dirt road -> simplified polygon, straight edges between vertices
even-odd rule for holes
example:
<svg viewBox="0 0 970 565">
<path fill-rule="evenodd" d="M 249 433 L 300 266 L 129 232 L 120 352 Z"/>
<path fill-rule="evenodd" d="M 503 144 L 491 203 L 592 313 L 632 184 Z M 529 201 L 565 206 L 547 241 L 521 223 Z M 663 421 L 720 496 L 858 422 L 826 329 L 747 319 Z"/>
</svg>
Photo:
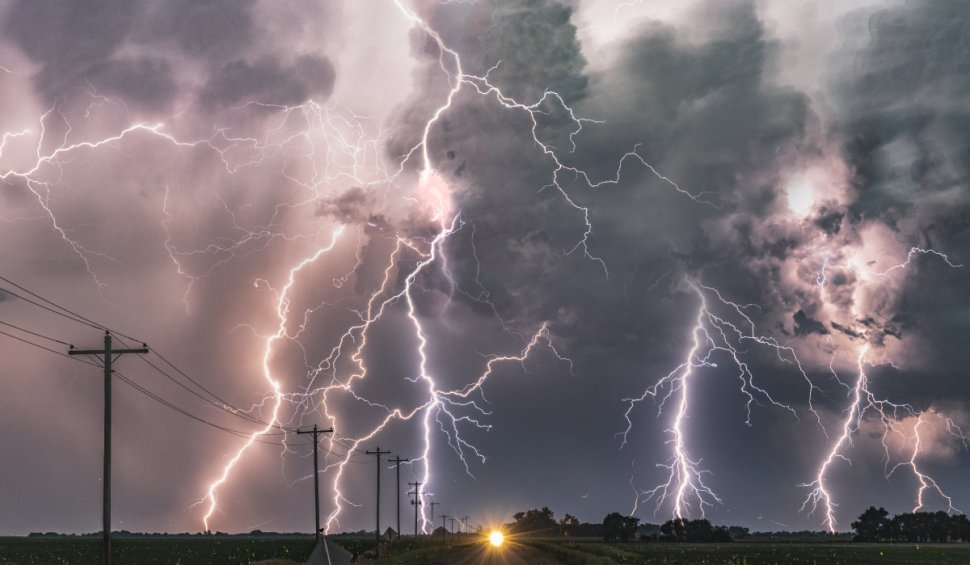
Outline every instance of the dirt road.
<svg viewBox="0 0 970 565">
<path fill-rule="evenodd" d="M 484 545 L 470 548 L 457 556 L 455 560 L 449 561 L 448 565 L 561 565 L 556 561 L 551 559 L 530 548 L 515 543 L 506 543 L 500 548 L 494 548 Z"/>
</svg>

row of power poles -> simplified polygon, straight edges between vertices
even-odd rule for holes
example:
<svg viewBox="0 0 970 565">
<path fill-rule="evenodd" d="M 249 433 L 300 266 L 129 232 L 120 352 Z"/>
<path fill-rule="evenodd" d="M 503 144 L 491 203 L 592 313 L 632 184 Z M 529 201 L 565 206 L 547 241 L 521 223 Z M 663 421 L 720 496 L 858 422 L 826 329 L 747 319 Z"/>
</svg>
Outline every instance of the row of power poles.
<svg viewBox="0 0 970 565">
<path fill-rule="evenodd" d="M 375 540 L 379 547 L 381 535 L 380 527 L 381 523 L 380 518 L 381 484 L 382 457 L 390 453 L 390 450 L 382 450 L 378 445 L 374 451 L 364 451 L 368 455 L 375 455 L 377 464 L 376 468 L 377 472 L 376 479 L 376 505 Z M 419 510 L 423 503 L 421 499 L 421 487 L 423 483 L 415 481 L 407 484 L 414 489 L 406 493 L 413 498 L 410 502 L 414 509 L 414 537 L 417 538 L 419 534 L 418 524 L 419 518 Z M 401 486 L 400 471 L 401 464 L 411 460 L 397 456 L 387 461 L 394 464 L 397 477 L 397 536 L 401 537 L 401 495 L 400 490 Z M 429 502 L 430 510 L 430 520 L 433 526 L 435 507 L 441 504 L 435 501 Z M 456 517 L 442 516 L 442 526 L 445 527 L 445 518 L 451 518 L 453 531 Z M 459 519 L 459 524 L 464 524 L 466 529 L 469 517 L 465 516 Z"/>
<path fill-rule="evenodd" d="M 138 348 L 117 349 L 113 347 L 111 332 L 105 331 L 103 349 L 77 350 L 71 346 L 68 355 L 81 355 L 98 357 L 104 369 L 104 413 L 103 466 L 103 524 L 102 528 L 103 540 L 103 565 L 111 565 L 111 451 L 112 429 L 112 384 L 113 362 L 125 354 L 147 354 L 149 350 L 145 344 Z M 334 432 L 332 428 L 322 430 L 315 424 L 311 430 L 297 430 L 297 434 L 307 434 L 313 436 L 315 531 L 316 541 L 320 542 L 319 475 L 318 448 L 320 435 Z M 381 458 L 391 452 L 378 447 L 373 451 L 365 451 L 369 455 L 375 455 L 377 459 L 376 533 L 376 542 L 380 544 L 380 496 Z M 418 537 L 418 525 L 419 509 L 422 504 L 420 489 L 422 483 L 415 482 L 407 484 L 415 489 L 407 494 L 415 496 L 411 503 L 415 508 L 414 521 L 414 536 Z M 411 460 L 397 457 L 388 461 L 395 464 L 397 475 L 397 535 L 401 536 L 400 511 L 400 465 Z M 445 520 L 451 518 L 453 530 L 456 517 L 442 515 L 442 527 L 445 527 Z M 431 517 L 432 525 L 434 518 L 434 509 L 438 502 L 430 502 Z M 468 517 L 464 517 L 458 521 L 467 525 Z"/>
</svg>

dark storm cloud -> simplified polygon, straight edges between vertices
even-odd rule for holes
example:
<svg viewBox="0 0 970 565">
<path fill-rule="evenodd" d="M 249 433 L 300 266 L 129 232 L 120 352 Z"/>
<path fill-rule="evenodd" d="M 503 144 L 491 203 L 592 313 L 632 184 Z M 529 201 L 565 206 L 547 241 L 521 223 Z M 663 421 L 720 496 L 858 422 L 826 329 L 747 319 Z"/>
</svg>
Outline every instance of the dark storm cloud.
<svg viewBox="0 0 970 565">
<path fill-rule="evenodd" d="M 613 178 L 623 154 L 633 151 L 699 199 L 695 202 L 632 158 L 623 163 L 620 182 L 592 189 L 570 172 L 559 174 L 560 190 L 550 186 L 556 165 L 533 140 L 531 117 L 467 86 L 430 129 L 429 156 L 451 191 L 464 223 L 440 248 L 448 259 L 431 264 L 417 279 L 412 302 L 427 336 L 428 367 L 436 379 L 462 384 L 481 371 L 485 354 L 517 352 L 540 323 L 550 322 L 551 340 L 572 366 L 543 348 L 523 363 L 500 364 L 486 386 L 491 433 L 469 433 L 494 461 L 471 469 L 487 478 L 468 489 L 461 466 L 436 435 L 433 457 L 442 498 L 493 504 L 496 483 L 517 506 L 553 504 L 588 521 L 630 506 L 631 459 L 636 486 L 654 485 L 667 454 L 669 411 L 645 402 L 635 413 L 629 444 L 621 452 L 614 435 L 624 427 L 622 403 L 684 361 L 700 299 L 683 284 L 685 275 L 720 289 L 726 298 L 761 306 L 746 309 L 761 331 L 817 358 L 805 366 L 826 390 L 816 401 L 838 419 L 848 398 L 829 372 L 829 342 L 849 342 L 842 362 L 854 362 L 855 347 L 871 342 L 879 351 L 910 342 L 918 370 L 873 366 L 872 381 L 894 400 L 932 407 L 943 394 L 967 399 L 968 269 L 951 269 L 934 257 L 915 257 L 897 304 L 893 287 L 874 299 L 872 310 L 830 319 L 827 306 L 850 312 L 865 277 L 854 269 L 814 265 L 813 245 L 852 248 L 868 224 L 886 225 L 899 242 L 940 246 L 959 262 L 970 263 L 967 164 L 968 8 L 953 2 L 910 4 L 872 19 L 873 43 L 859 53 L 851 73 L 833 79 L 835 116 L 773 79 L 782 46 L 754 2 L 710 0 L 681 22 L 638 21 L 597 54 L 584 53 L 575 8 L 552 0 L 429 2 L 420 13 L 461 56 L 465 72 L 481 74 L 522 103 L 531 104 L 552 89 L 587 123 L 569 144 L 577 125 L 554 97 L 541 104 L 536 134 L 566 165 L 589 171 L 594 180 Z M 280 292 L 291 269 L 328 241 L 334 222 L 348 226 L 336 249 L 301 267 L 285 311 L 293 314 L 268 363 L 290 392 L 306 387 L 305 376 L 367 309 L 366 299 L 392 274 L 383 297 L 399 292 L 420 254 L 405 247 L 387 269 L 399 235 L 410 236 L 421 250 L 440 228 L 415 201 L 410 173 L 423 166 L 417 150 L 391 186 L 346 177 L 366 173 L 372 159 L 368 122 L 316 132 L 316 114 L 245 105 L 250 101 L 287 106 L 330 97 L 347 60 L 306 35 L 306 5 L 267 3 L 249 1 L 87 2 L 23 1 L 10 4 L 2 36 L 37 64 L 38 107 L 81 93 L 86 103 L 70 117 L 80 126 L 91 88 L 139 112 L 180 112 L 163 130 L 222 128 L 234 141 L 178 148 L 141 132 L 105 151 L 84 151 L 51 174 L 72 188 L 53 187 L 53 207 L 70 234 L 91 248 L 94 268 L 108 275 L 109 312 L 178 355 L 179 364 L 240 406 L 248 406 L 268 389 L 261 372 L 266 337 L 277 330 Z M 809 416 L 798 420 L 778 407 L 754 405 L 753 426 L 745 426 L 745 404 L 728 357 L 716 352 L 718 367 L 699 368 L 689 442 L 727 504 L 712 510 L 714 521 L 748 520 L 767 507 L 816 528 L 818 521 L 798 514 L 797 489 L 827 445 Z M 141 398 L 118 408 L 127 433 L 124 484 L 141 494 L 117 497 L 148 528 L 197 529 L 197 507 L 186 513 L 236 445 Z M 415 25 L 410 31 L 414 92 L 377 131 L 380 180 L 415 148 L 431 116 L 447 98 L 452 61 Z M 277 485 L 280 454 L 268 446 L 248 457 L 224 488 L 219 523 L 238 530 L 262 520 L 300 529 L 290 502 L 301 500 L 303 484 Z M 388 404 L 413 397 L 418 354 L 406 300 L 389 305 L 363 356 L 371 369 L 360 390 Z M 39 284 L 65 288 L 62 295 L 99 313 L 97 294 L 82 263 L 44 220 L 21 232 L 6 222 L 0 228 L 32 244 L 9 262 Z M 852 200 L 827 202 L 801 223 L 789 221 L 783 189 L 791 171 L 822 157 L 849 160 Z M 805 416 L 806 384 L 792 365 L 754 343 L 742 353 L 758 383 Z M 13 179 L 1 190 L 26 219 L 38 216 L 33 195 Z M 337 50 L 407 49 L 377 36 L 346 34 Z M 404 425 L 379 439 L 405 456 L 420 453 L 413 430 Z M 350 86 L 326 117 L 360 116 Z M 340 527 L 372 527 L 366 501 Z M 370 486 L 371 474 L 350 473 L 350 499 Z M 149 452 L 161 443 L 179 451 L 178 465 Z M 566 198 L 589 211 L 588 251 L 606 264 L 584 256 L 585 217 Z M 360 405 L 350 408 L 352 426 L 373 415 Z M 401 27 L 410 25 L 390 2 L 380 4 Z M 82 408 L 51 405 L 66 423 Z M 304 476 L 305 458 L 294 472 L 287 452 L 285 478 Z M 164 507 L 175 526 L 158 526 L 155 507 Z M 591 415 L 579 430 L 562 431 L 578 414 Z M 250 137 L 270 143 L 271 151 L 254 152 Z M 89 528 L 82 518 L 70 518 L 65 529 Z M 574 492 L 582 481 L 590 501 Z M 863 502 L 845 497 L 845 509 Z"/>
<path fill-rule="evenodd" d="M 530 103 L 538 101 L 547 89 L 557 92 L 570 104 L 584 96 L 588 80 L 584 69 L 586 64 L 577 41 L 572 9 L 554 0 L 522 0 L 510 2 L 499 0 L 488 0 L 457 9 L 439 10 L 436 16 L 437 23 L 441 24 L 448 45 L 461 45 L 470 66 L 465 71 L 482 76 L 492 68 L 489 78 L 507 94 L 520 101 Z"/>
<path fill-rule="evenodd" d="M 880 11 L 868 22 L 873 41 L 859 54 L 852 71 L 836 80 L 841 117 L 840 134 L 846 138 L 845 156 L 856 172 L 855 183 L 861 194 L 852 211 L 856 216 L 879 217 L 899 233 L 898 238 L 920 246 L 936 248 L 951 255 L 956 263 L 967 263 L 970 258 L 970 241 L 966 236 L 970 223 L 970 110 L 970 47 L 965 40 L 970 31 L 970 3 L 946 0 L 932 3 L 909 2 L 900 7 Z M 962 300 L 957 296 L 941 291 L 950 281 L 963 279 L 961 273 L 924 257 L 916 263 L 918 270 L 912 275 L 895 320 L 880 330 L 887 335 L 899 337 L 908 325 L 935 337 L 926 344 L 936 352 L 925 360 L 943 374 L 960 369 L 949 361 L 961 347 L 958 332 L 938 332 L 938 320 Z M 933 396 L 932 389 L 920 388 L 910 391 L 914 395 Z"/>
<path fill-rule="evenodd" d="M 163 110 L 171 107 L 177 93 L 177 87 L 173 79 L 171 63 L 166 59 L 151 57 L 144 57 L 135 59 L 112 59 L 92 68 L 84 78 L 92 85 L 98 85 L 98 93 L 109 96 L 119 96 L 135 107 Z"/>
<path fill-rule="evenodd" d="M 870 27 L 873 38 L 869 46 L 860 54 L 851 74 L 840 78 L 841 111 L 845 119 L 844 134 L 848 139 L 845 155 L 857 170 L 857 181 L 863 194 L 854 209 L 858 213 L 884 213 L 892 219 L 900 215 L 917 217 L 928 244 L 941 243 L 970 225 L 970 197 L 966 182 L 970 173 L 970 108 L 966 103 L 970 87 L 970 48 L 964 39 L 970 31 L 970 5 L 964 2 L 945 0 L 931 3 L 910 2 L 899 8 L 882 11 L 871 18 Z"/>
<path fill-rule="evenodd" d="M 143 35 L 135 39 L 146 43 L 157 42 L 180 50 L 189 56 L 203 60 L 225 61 L 234 58 L 251 49 L 256 33 L 252 15 L 256 0 L 172 0 L 161 3 L 153 2 L 146 4 L 151 16 L 141 27 Z"/>
<path fill-rule="evenodd" d="M 65 95 L 72 89 L 83 88 L 85 80 L 92 71 L 106 64 L 129 34 L 141 8 L 138 3 L 125 0 L 94 0 L 90 2 L 74 2 L 62 0 L 23 0 L 15 3 L 8 13 L 3 25 L 4 33 L 32 59 L 43 65 L 35 80 L 38 89 L 49 102 Z"/>
<path fill-rule="evenodd" d="M 806 335 L 814 333 L 817 334 L 824 335 L 829 333 L 822 322 L 811 318 L 802 310 L 799 310 L 792 316 L 795 323 L 795 331 L 796 335 Z"/>
<path fill-rule="evenodd" d="M 256 101 L 267 104 L 284 105 L 295 105 L 311 99 L 327 99 L 332 92 L 335 75 L 333 66 L 327 58 L 306 55 L 298 58 L 290 65 L 275 59 L 261 59 L 252 63 L 240 60 L 228 62 L 215 71 L 201 93 L 204 104 L 230 106 L 241 102 Z"/>
<path fill-rule="evenodd" d="M 49 104 L 87 95 L 91 92 L 119 98 L 130 107 L 153 112 L 170 111 L 180 88 L 174 68 L 186 59 L 200 62 L 208 75 L 198 96 L 204 105 L 231 105 L 252 100 L 281 105 L 302 103 L 311 98 L 326 99 L 332 93 L 335 76 L 334 66 L 325 55 L 284 53 L 279 43 L 264 36 L 252 19 L 255 1 L 216 0 L 167 2 L 163 3 L 103 0 L 82 3 L 58 0 L 18 1 L 11 9 L 3 28 L 28 57 L 42 64 L 34 83 Z M 128 47 L 151 51 L 152 55 L 132 55 Z"/>
<path fill-rule="evenodd" d="M 375 213 L 376 203 L 376 196 L 360 187 L 353 187 L 338 195 L 330 197 L 323 197 L 318 200 L 316 212 L 317 216 L 324 216 L 333 218 L 345 225 L 362 224 L 366 225 L 371 229 L 383 229 L 390 226 L 383 214 Z"/>
</svg>

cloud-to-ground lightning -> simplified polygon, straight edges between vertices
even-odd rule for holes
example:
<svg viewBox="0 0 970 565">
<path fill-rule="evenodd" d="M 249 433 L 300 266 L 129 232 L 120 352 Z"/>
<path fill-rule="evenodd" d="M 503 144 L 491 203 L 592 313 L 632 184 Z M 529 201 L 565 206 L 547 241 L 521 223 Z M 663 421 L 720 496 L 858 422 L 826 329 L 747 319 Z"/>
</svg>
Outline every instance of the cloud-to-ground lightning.
<svg viewBox="0 0 970 565">
<path fill-rule="evenodd" d="M 751 425 L 752 407 L 759 399 L 798 418 L 797 410 L 790 404 L 775 400 L 763 386 L 755 383 L 754 376 L 743 356 L 750 344 L 774 349 L 783 362 L 791 364 L 807 385 L 806 408 L 822 433 L 829 437 L 815 403 L 822 388 L 815 384 L 793 346 L 756 332 L 755 322 L 745 311 L 758 306 L 739 304 L 726 299 L 717 289 L 689 280 L 687 286 L 698 298 L 699 306 L 684 360 L 672 370 L 649 387 L 638 397 L 626 399 L 627 407 L 624 416 L 628 425 L 619 435 L 624 446 L 633 427 L 631 413 L 637 405 L 651 398 L 658 404 L 660 416 L 669 402 L 676 402 L 668 430 L 671 455 L 667 463 L 658 463 L 659 467 L 667 469 L 667 479 L 656 487 L 637 493 L 633 508 L 638 509 L 641 500 L 655 500 L 657 511 L 668 502 L 674 518 L 686 518 L 693 510 L 703 517 L 706 508 L 721 501 L 704 478 L 709 471 L 701 467 L 701 458 L 691 454 L 687 425 L 691 395 L 696 394 L 698 371 L 718 368 L 717 357 L 723 357 L 737 370 L 740 390 L 746 400 L 746 424 Z M 892 402 L 875 394 L 865 369 L 871 344 L 859 346 L 855 365 L 857 374 L 854 385 L 846 385 L 851 401 L 837 434 L 813 481 L 802 486 L 812 489 L 801 508 L 810 512 L 821 511 L 825 528 L 835 533 L 837 527 L 836 506 L 827 477 L 833 465 L 840 461 L 849 462 L 846 450 L 869 416 L 880 423 L 887 478 L 903 466 L 911 469 L 919 484 L 916 497 L 916 510 L 924 507 L 924 493 L 930 490 L 937 492 L 946 502 L 948 511 L 955 511 L 952 500 L 931 476 L 921 470 L 917 461 L 920 451 L 920 426 L 924 425 L 923 414 L 908 404 Z M 884 277 L 909 265 L 917 254 L 937 256 L 949 267 L 962 267 L 940 251 L 912 246 L 903 262 L 880 271 L 858 266 L 850 261 L 845 268 L 862 271 L 873 277 Z M 910 458 L 892 465 L 887 438 L 892 432 L 913 443 Z M 916 420 L 911 436 L 902 431 L 901 422 L 908 417 Z M 957 437 L 964 437 L 947 419 L 947 431 Z M 820 273 L 814 282 L 821 287 L 825 284 L 825 275 Z M 727 312 L 719 315 L 711 303 Z M 858 337 L 865 340 L 865 332 L 860 330 Z M 822 263 L 827 268 L 830 262 L 826 257 Z"/>
<path fill-rule="evenodd" d="M 627 443 L 632 427 L 631 413 L 636 405 L 650 399 L 657 401 L 661 415 L 667 403 L 676 397 L 673 419 L 668 430 L 672 454 L 669 462 L 657 464 L 669 471 L 665 481 L 654 488 L 637 493 L 634 508 L 638 506 L 640 499 L 655 500 L 657 510 L 669 500 L 674 518 L 684 518 L 694 508 L 703 516 L 706 508 L 721 501 L 704 479 L 709 472 L 701 467 L 701 459 L 690 454 L 687 425 L 691 395 L 700 370 L 719 368 L 716 357 L 723 356 L 736 368 L 740 391 L 746 399 L 746 424 L 751 425 L 752 405 L 761 401 L 788 412 L 797 419 L 795 408 L 772 397 L 769 391 L 755 381 L 755 376 L 741 356 L 745 350 L 742 344 L 758 344 L 774 349 L 782 360 L 793 364 L 808 386 L 808 410 L 818 419 L 812 400 L 818 388 L 811 380 L 791 347 L 777 343 L 774 339 L 757 334 L 754 322 L 744 311 L 755 306 L 735 303 L 725 299 L 716 289 L 692 280 L 687 282 L 688 289 L 697 296 L 699 304 L 694 324 L 691 330 L 691 341 L 684 360 L 670 372 L 645 389 L 640 397 L 626 399 L 627 409 L 624 414 L 628 426 L 618 435 L 622 437 L 621 447 Z M 709 299 L 738 317 L 739 322 L 733 322 L 711 309 Z"/>
<path fill-rule="evenodd" d="M 876 394 L 871 387 L 871 382 L 866 370 L 867 356 L 872 346 L 868 343 L 859 347 L 855 365 L 856 379 L 850 390 L 851 401 L 845 412 L 840 431 L 820 465 L 813 481 L 802 485 L 810 490 L 801 508 L 812 513 L 818 511 L 822 514 L 824 526 L 831 532 L 837 532 L 838 523 L 836 513 L 837 505 L 826 478 L 833 466 L 838 462 L 851 463 L 851 459 L 845 453 L 852 444 L 852 436 L 860 433 L 867 418 L 871 417 L 881 428 L 880 436 L 884 453 L 884 462 L 887 468 L 886 478 L 902 467 L 909 467 L 919 483 L 914 512 L 923 508 L 925 491 L 933 489 L 946 501 L 948 512 L 956 512 L 952 499 L 946 494 L 932 477 L 920 470 L 917 462 L 920 452 L 920 440 L 919 429 L 923 422 L 924 413 L 917 410 L 909 404 L 893 402 Z M 881 271 L 863 270 L 876 277 L 883 277 L 909 266 L 916 255 L 930 255 L 938 257 L 950 268 L 962 268 L 960 264 L 955 263 L 945 254 L 936 250 L 913 247 L 907 253 L 906 260 Z M 913 447 L 910 458 L 890 467 L 891 455 L 887 440 L 890 433 L 912 440 Z M 899 425 L 905 418 L 916 419 L 911 438 L 906 435 Z M 959 428 L 953 429 L 948 419 L 947 432 L 957 437 L 964 438 Z M 863 267 L 851 266 L 857 270 Z"/>
<path fill-rule="evenodd" d="M 310 256 L 303 259 L 289 270 L 288 277 L 279 293 L 276 308 L 279 324 L 277 331 L 266 339 L 262 363 L 263 374 L 273 392 L 274 400 L 269 420 L 264 428 L 252 434 L 227 463 L 220 477 L 209 486 L 205 499 L 208 503 L 208 508 L 202 518 L 205 531 L 209 531 L 209 521 L 217 507 L 216 495 L 219 487 L 227 480 L 231 471 L 247 451 L 259 437 L 279 427 L 279 411 L 283 401 L 283 392 L 280 382 L 275 378 L 270 365 L 276 342 L 287 337 L 287 325 L 291 304 L 290 293 L 297 281 L 298 274 L 307 266 L 312 264 L 335 246 L 344 228 L 340 227 L 334 231 L 333 238 L 329 245 L 320 248 Z"/>
<path fill-rule="evenodd" d="M 472 61 L 442 17 L 410 0 L 388 0 L 381 5 L 400 28 L 410 28 L 419 79 L 434 81 L 429 91 L 375 105 L 408 117 L 389 125 L 352 107 L 311 98 L 329 89 L 303 88 L 295 99 L 268 90 L 208 106 L 208 91 L 198 90 L 196 101 L 145 109 L 93 78 L 71 94 L 30 105 L 31 121 L 14 120 L 0 136 L 0 187 L 38 224 L 65 259 L 109 306 L 125 258 L 100 240 L 110 206 L 144 208 L 155 223 L 140 233 L 161 259 L 162 269 L 184 302 L 184 315 L 205 326 L 203 301 L 224 276 L 249 308 L 232 327 L 251 330 L 262 356 L 244 370 L 258 381 L 247 424 L 258 427 L 227 447 L 205 446 L 206 475 L 191 496 L 204 530 L 218 529 L 230 486 L 265 436 L 282 436 L 281 461 L 299 450 L 286 434 L 300 425 L 324 423 L 334 427 L 322 472 L 329 480 L 326 531 L 336 531 L 350 506 L 359 506 L 348 471 L 361 453 L 390 436 L 407 438 L 410 461 L 405 467 L 421 485 L 420 528 L 429 531 L 428 497 L 443 486 L 440 451 L 473 478 L 486 457 L 473 438 L 493 426 L 486 391 L 509 365 L 526 370 L 542 358 L 564 372 L 574 368 L 565 324 L 546 314 L 512 319 L 487 283 L 486 247 L 475 231 L 490 217 L 462 192 L 475 175 L 450 174 L 435 153 L 471 100 L 476 111 L 501 113 L 540 176 L 534 189 L 556 200 L 554 223 L 566 225 L 551 256 L 572 255 L 613 291 L 612 241 L 599 239 L 597 213 L 612 212 L 596 193 L 622 186 L 632 167 L 688 205 L 699 204 L 698 240 L 713 239 L 725 217 L 745 216 L 745 193 L 731 183 L 676 172 L 679 163 L 710 170 L 710 163 L 674 155 L 674 147 L 695 135 L 686 116 L 691 106 L 718 111 L 721 83 L 701 98 L 684 95 L 674 120 L 656 118 L 657 136 L 626 138 L 622 125 L 607 133 L 621 141 L 592 153 L 610 156 L 603 173 L 581 164 L 589 139 L 607 129 L 603 101 L 619 103 L 608 75 L 618 63 L 583 59 L 584 45 L 576 38 L 578 63 L 589 86 L 581 100 L 547 87 L 525 100 L 498 77 L 519 60 Z M 904 348 L 890 311 L 902 294 L 909 270 L 925 259 L 961 269 L 960 261 L 932 248 L 935 232 L 918 241 L 906 220 L 892 226 L 877 214 L 857 218 L 849 207 L 857 187 L 847 174 L 795 175 L 787 189 L 764 190 L 761 228 L 731 220 L 727 240 L 747 229 L 783 234 L 753 238 L 741 258 L 704 245 L 682 244 L 693 265 L 664 262 L 663 273 L 647 291 L 666 281 L 695 306 L 671 365 L 625 397 L 620 447 L 635 441 L 634 411 L 655 403 L 669 454 L 656 462 L 660 481 L 641 489 L 634 471 L 634 513 L 647 501 L 677 518 L 703 515 L 728 499 L 712 472 L 723 468 L 698 448 L 694 417 L 710 378 L 735 378 L 746 425 L 754 425 L 762 408 L 808 424 L 806 433 L 825 436 L 824 457 L 797 479 L 810 492 L 800 509 L 832 531 L 839 529 L 837 467 L 851 462 L 853 441 L 874 428 L 883 445 L 886 477 L 913 473 L 916 511 L 943 500 L 952 513 L 956 503 L 928 471 L 932 434 L 968 441 L 961 428 L 945 414 L 881 394 L 878 367 L 899 362 Z M 108 203 L 95 215 L 68 208 L 104 175 L 71 177 L 89 159 L 119 159 L 146 149 L 158 158 L 144 178 L 128 178 L 98 196 Z M 458 362 L 440 352 L 453 336 L 440 337 L 444 327 L 466 315 L 480 316 L 502 343 L 461 360 L 463 374 L 441 368 Z M 707 256 L 714 263 L 755 258 L 745 283 L 723 286 L 716 269 L 701 265 Z M 178 73 L 176 89 L 208 88 L 223 60 Z M 766 185 L 782 172 L 738 165 L 735 177 Z M 374 368 L 392 354 L 405 359 L 399 383 Z M 743 284 L 762 289 L 784 304 L 745 304 Z M 639 267 L 652 264 L 646 250 L 621 289 L 629 306 Z M 19 71 L 0 66 L 0 78 L 32 86 Z M 784 369 L 763 375 L 763 351 Z M 672 27 L 669 37 L 650 48 L 680 48 Z M 867 247 L 865 230 L 875 225 L 884 232 Z M 384 386 L 407 391 L 399 399 L 382 397 Z M 852 169 L 841 151 L 831 170 Z M 812 146 L 811 134 L 801 131 L 793 138 Z M 636 2 L 623 2 L 612 13 L 616 18 Z M 138 199 L 120 200 L 137 183 Z M 198 86 L 180 83 L 198 70 Z M 790 166 L 781 150 L 772 165 Z M 307 38 L 299 49 L 324 49 Z M 683 61 L 703 60 L 701 48 Z M 297 363 L 284 364 L 291 346 Z M 896 265 L 880 258 L 890 249 Z M 830 395 L 832 379 L 844 388 Z"/>
</svg>

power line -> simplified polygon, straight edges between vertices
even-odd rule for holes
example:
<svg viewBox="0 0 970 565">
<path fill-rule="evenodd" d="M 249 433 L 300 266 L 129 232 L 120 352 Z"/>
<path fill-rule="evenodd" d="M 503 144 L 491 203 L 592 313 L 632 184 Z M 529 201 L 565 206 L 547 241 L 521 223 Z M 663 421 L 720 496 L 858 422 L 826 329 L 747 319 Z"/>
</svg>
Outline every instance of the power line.
<svg viewBox="0 0 970 565">
<path fill-rule="evenodd" d="M 159 352 L 153 350 L 154 353 L 166 364 L 197 387 L 209 395 L 224 406 L 243 413 L 245 412 L 209 390 L 182 370 L 177 367 Z M 252 419 L 257 422 L 266 425 L 266 423 L 247 414 L 247 417 Z"/>
<path fill-rule="evenodd" d="M 174 383 L 207 404 L 216 408 L 226 413 L 252 423 L 265 426 L 270 426 L 270 424 L 220 400 L 221 403 L 215 402 L 189 387 L 172 376 L 164 370 L 145 358 L 140 358 L 141 360 Z M 185 375 L 194 384 L 205 390 L 193 380 L 179 370 L 179 374 Z M 282 429 L 282 426 L 276 425 L 271 426 Z M 211 395 L 218 400 L 219 400 L 215 395 Z"/>
<path fill-rule="evenodd" d="M 136 339 L 121 332 L 98 323 L 50 300 L 20 285 L 1 275 L 0 280 L 52 306 L 61 312 L 37 303 L 11 292 L 6 289 L 2 290 L 16 297 L 43 308 L 51 312 L 100 330 L 109 331 L 113 334 L 141 343 L 141 341 Z"/>
<path fill-rule="evenodd" d="M 90 328 L 112 332 L 124 346 L 129 346 L 123 338 L 140 343 L 142 342 L 128 335 L 108 327 L 69 309 L 1 275 L 0 280 L 14 287 L 33 299 L 0 286 L 0 291 L 49 312 Z M 169 367 L 211 398 L 206 397 L 178 380 L 162 368 L 147 359 L 142 358 L 145 363 L 187 391 L 208 404 L 245 421 L 264 426 L 270 426 L 267 422 L 235 406 L 210 390 L 155 350 L 151 350 Z M 216 423 L 194 414 L 137 383 L 128 377 L 115 371 L 120 380 L 142 394 L 175 412 L 203 424 L 238 437 L 247 438 L 259 432 L 246 432 Z M 353 447 L 348 440 L 341 438 L 331 438 L 331 442 L 344 447 L 348 452 L 341 453 L 331 447 L 328 453 L 347 458 L 348 462 L 356 464 L 366 463 L 352 458 L 367 455 L 364 451 Z M 32 346 L 84 364 L 103 368 L 102 364 L 71 356 L 15 335 L 0 330 L 0 334 Z M 33 332 L 5 322 L 0 322 L 4 325 L 40 338 L 71 347 L 69 343 L 37 332 Z M 258 435 L 265 436 L 280 436 L 292 431 L 276 423 L 277 432 L 266 432 Z M 304 444 L 286 444 L 282 442 L 265 440 L 257 438 L 257 442 L 281 446 L 286 445 L 298 447 Z"/>
<path fill-rule="evenodd" d="M 5 288 L 0 287 L 0 291 L 6 294 L 14 297 L 55 314 L 66 318 L 77 323 L 96 329 L 101 330 L 102 328 L 96 325 L 64 313 L 20 295 Z"/>
<path fill-rule="evenodd" d="M 191 413 L 184 409 L 169 401 L 117 371 L 113 373 L 121 380 L 139 392 L 153 400 L 180 414 L 198 422 L 238 437 L 247 438 L 259 432 L 246 432 L 215 423 Z M 262 443 L 266 443 L 276 445 L 285 445 L 281 442 L 266 440 L 261 440 L 257 438 L 255 441 Z M 271 433 L 267 432 L 259 435 L 282 435 L 286 432 Z"/>
<path fill-rule="evenodd" d="M 101 367 L 101 365 L 81 359 L 75 359 L 61 352 L 33 342 L 28 340 L 0 330 L 0 334 L 32 346 L 58 355 L 79 362 L 97 367 Z"/>
<path fill-rule="evenodd" d="M 64 341 L 41 334 L 15 325 L 8 322 L 0 321 L 0 325 L 3 325 L 20 331 L 34 336 L 43 338 L 59 344 L 67 346 L 71 346 L 71 344 Z"/>
</svg>

